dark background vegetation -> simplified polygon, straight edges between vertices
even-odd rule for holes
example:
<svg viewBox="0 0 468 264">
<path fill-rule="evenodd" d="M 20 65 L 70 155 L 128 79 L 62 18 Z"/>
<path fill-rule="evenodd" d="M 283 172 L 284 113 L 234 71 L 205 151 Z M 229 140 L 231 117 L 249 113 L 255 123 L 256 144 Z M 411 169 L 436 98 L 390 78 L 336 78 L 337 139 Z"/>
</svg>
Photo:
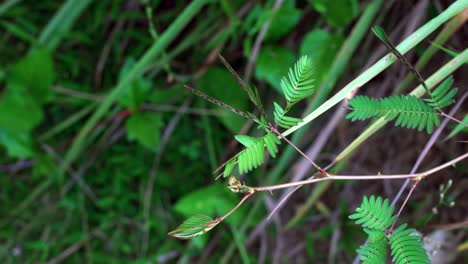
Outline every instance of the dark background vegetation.
<svg viewBox="0 0 468 264">
<path fill-rule="evenodd" d="M 189 241 L 179 241 L 166 235 L 187 217 L 200 212 L 214 217 L 224 214 L 241 198 L 226 189 L 224 180 L 214 181 L 212 171 L 241 148 L 232 136 L 251 131 L 251 124 L 189 93 L 182 85 L 189 84 L 229 104 L 246 111 L 254 111 L 243 92 L 216 56 L 221 53 L 239 74 L 258 87 L 268 111 L 272 112 L 272 101 L 283 101 L 279 88 L 279 80 L 302 53 L 310 55 L 315 63 L 317 84 L 328 79 L 330 67 L 341 60 L 336 54 L 370 1 L 345 0 L 329 1 L 285 1 L 277 12 L 271 11 L 276 1 L 244 1 L 224 0 L 206 5 L 160 55 L 153 59 L 145 74 L 134 81 L 90 131 L 90 135 L 76 159 L 62 177 L 59 171 L 64 157 L 88 118 L 105 99 L 108 93 L 188 5 L 190 1 L 112 0 L 92 1 L 81 10 L 77 7 L 69 9 L 61 22 L 74 21 L 69 30 L 52 33 L 52 37 L 40 39 L 56 14 L 66 3 L 78 6 L 80 1 L 9 1 L 0 3 L 0 145 L 0 263 L 7 263 L 214 263 L 267 262 L 350 263 L 365 236 L 346 216 L 360 203 L 363 195 L 377 194 L 392 199 L 396 194 L 403 181 L 335 182 L 318 189 L 313 186 L 302 187 L 268 222 L 264 221 L 283 192 L 255 196 L 223 223 L 206 235 Z M 403 213 L 403 219 L 427 235 L 439 229 L 448 237 L 441 240 L 446 256 L 457 256 L 457 263 L 466 262 L 466 228 L 468 195 L 467 162 L 454 169 L 450 167 L 420 184 Z M 362 145 L 346 163 L 341 164 L 344 174 L 408 173 L 431 135 L 388 125 Z M 382 25 L 394 43 L 398 43 L 449 5 L 450 1 L 383 1 L 372 25 Z M 308 126 L 298 145 L 305 151 L 312 149 L 327 123 L 336 122 L 315 159 L 324 167 L 366 128 L 368 122 L 331 121 L 335 107 Z M 333 91 L 340 89 L 388 51 L 369 30 L 353 54 L 343 73 L 339 75 Z M 270 159 L 266 165 L 242 178 L 251 186 L 289 182 L 300 169 L 314 173 L 295 152 L 280 169 L 276 159 Z M 443 133 L 424 161 L 420 170 L 432 168 L 467 151 L 466 134 L 461 133 L 446 141 L 442 141 L 454 127 L 453 122 Z M 359 93 L 380 97 L 391 94 L 408 73 L 404 65 L 398 62 L 360 89 Z M 452 35 L 444 46 L 458 52 L 466 48 L 468 33 L 465 25 Z M 451 56 L 440 50 L 420 72 L 427 77 L 450 60 Z M 452 208 L 439 203 L 439 186 L 453 180 L 447 199 L 456 201 Z M 435 33 L 406 56 L 415 63 L 434 39 Z M 461 97 L 467 82 L 467 68 L 463 67 L 453 75 Z M 271 25 L 262 40 L 258 54 L 251 50 L 263 26 L 271 19 Z M 455 116 L 462 120 L 468 110 L 465 103 Z M 247 67 L 253 52 L 258 57 L 253 68 Z M 417 83 L 413 83 L 402 92 L 410 91 Z M 301 103 L 298 108 L 304 110 L 307 103 Z M 453 229 L 446 225 L 462 223 Z"/>
</svg>

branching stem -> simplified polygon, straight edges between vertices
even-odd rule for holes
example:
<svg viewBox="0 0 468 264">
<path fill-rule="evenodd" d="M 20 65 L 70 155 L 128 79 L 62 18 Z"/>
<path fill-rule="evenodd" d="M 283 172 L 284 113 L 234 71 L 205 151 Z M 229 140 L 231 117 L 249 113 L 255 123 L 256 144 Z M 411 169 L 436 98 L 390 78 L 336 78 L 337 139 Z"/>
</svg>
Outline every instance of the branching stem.
<svg viewBox="0 0 468 264">
<path fill-rule="evenodd" d="M 266 186 L 258 187 L 250 187 L 255 191 L 270 191 L 280 189 L 288 188 L 297 186 L 302 185 L 310 184 L 323 181 L 332 180 L 371 180 L 394 179 L 414 179 L 418 181 L 425 177 L 435 173 L 464 159 L 468 158 L 468 152 L 450 161 L 436 167 L 430 170 L 424 172 L 412 174 L 401 174 L 385 175 L 381 174 L 375 175 L 331 175 L 319 178 L 314 178 L 306 180 L 288 183 L 275 185 Z"/>
<path fill-rule="evenodd" d="M 312 160 L 301 150 L 294 144 L 290 141 L 274 127 L 272 126 L 270 126 L 271 131 L 272 131 L 280 137 L 290 145 L 307 160 L 321 173 L 326 174 L 326 171 L 319 166 Z"/>
<path fill-rule="evenodd" d="M 219 218 L 216 219 L 216 220 L 218 223 L 222 221 L 230 215 L 240 207 L 254 192 L 247 192 L 238 204 L 223 216 Z"/>
</svg>

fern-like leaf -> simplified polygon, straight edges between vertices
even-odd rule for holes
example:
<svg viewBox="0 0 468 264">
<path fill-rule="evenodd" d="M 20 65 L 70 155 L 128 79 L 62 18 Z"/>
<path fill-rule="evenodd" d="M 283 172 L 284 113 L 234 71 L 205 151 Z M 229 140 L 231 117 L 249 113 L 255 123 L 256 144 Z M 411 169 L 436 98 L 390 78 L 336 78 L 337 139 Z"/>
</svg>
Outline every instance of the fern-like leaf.
<svg viewBox="0 0 468 264">
<path fill-rule="evenodd" d="M 237 159 L 238 163 L 239 174 L 240 173 L 245 173 L 250 171 L 255 168 L 256 168 L 262 164 L 264 160 L 264 141 L 260 139 L 257 138 L 255 143 L 250 145 L 240 153 Z"/>
<path fill-rule="evenodd" d="M 223 173 L 223 177 L 225 178 L 231 175 L 232 172 L 235 166 L 236 159 L 234 158 L 230 160 L 226 163 L 225 168 Z"/>
<path fill-rule="evenodd" d="M 278 146 L 280 142 L 276 135 L 268 131 L 265 136 L 258 138 L 251 137 L 246 135 L 236 135 L 235 139 L 244 146 L 246 146 L 244 150 L 240 152 L 237 158 L 233 158 L 225 164 L 225 167 L 223 175 L 224 178 L 228 177 L 232 172 L 235 166 L 236 161 L 237 161 L 239 173 L 246 173 L 259 166 L 264 162 L 265 151 L 265 147 L 269 151 L 270 155 L 274 158 L 278 152 Z"/>
<path fill-rule="evenodd" d="M 278 146 L 276 146 L 280 144 L 280 141 L 276 135 L 272 133 L 267 133 L 263 138 L 263 140 L 267 149 L 272 157 L 275 158 L 277 153 L 278 153 Z"/>
<path fill-rule="evenodd" d="M 362 203 L 359 207 L 355 209 L 356 213 L 349 216 L 350 219 L 356 220 L 355 223 L 358 224 L 362 224 L 363 227 L 376 230 L 385 231 L 395 220 L 396 216 L 392 216 L 393 210 L 394 212 L 394 207 L 390 205 L 388 199 L 385 199 L 383 202 L 381 196 L 376 199 L 373 195 L 368 199 L 365 195 Z"/>
<path fill-rule="evenodd" d="M 415 230 L 411 228 L 410 229 L 406 229 L 407 224 L 403 224 L 396 229 L 394 231 L 389 237 L 390 244 L 391 248 L 392 261 L 397 264 L 424 263 L 429 263 L 430 261 L 428 255 L 423 247 L 423 243 L 420 238 L 420 236 L 414 234 Z"/>
<path fill-rule="evenodd" d="M 244 146 L 248 148 L 249 147 L 257 143 L 258 142 L 258 138 L 251 137 L 246 135 L 235 135 L 235 139 Z"/>
<path fill-rule="evenodd" d="M 365 96 L 358 96 L 348 101 L 353 111 L 349 113 L 346 117 L 352 121 L 359 120 L 363 120 L 375 117 L 384 117 L 386 121 L 390 121 L 396 118 L 395 125 L 414 129 L 416 128 L 420 131 L 426 128 L 427 133 L 432 133 L 434 127 L 440 125 L 440 120 L 436 111 L 422 100 L 412 95 L 402 95 L 398 96 L 393 96 L 381 99 L 376 99 Z"/>
<path fill-rule="evenodd" d="M 313 72 L 311 59 L 307 56 L 302 56 L 296 63 L 293 68 L 289 68 L 288 77 L 289 78 L 283 77 L 280 84 L 286 98 L 289 107 L 311 94 L 315 89 L 314 85 L 314 81 L 312 78 Z"/>
<path fill-rule="evenodd" d="M 383 231 L 365 230 L 369 235 L 369 239 L 367 243 L 359 248 L 357 252 L 361 254 L 360 258 L 363 264 L 380 264 L 386 262 L 387 252 L 387 240 Z"/>
<path fill-rule="evenodd" d="M 275 112 L 274 110 L 274 115 L 275 123 L 279 125 L 279 126 L 287 129 L 291 127 L 296 125 L 302 121 L 302 119 L 293 117 L 290 117 L 285 115 L 285 111 L 281 108 L 282 107 L 275 102 L 274 101 Z"/>
<path fill-rule="evenodd" d="M 453 98 L 457 92 L 458 88 L 456 88 L 450 89 L 453 84 L 454 80 L 451 76 L 450 78 L 448 78 L 437 87 L 432 94 L 432 98 L 424 99 L 424 101 L 426 101 L 428 105 L 436 109 L 437 110 L 439 110 L 454 103 L 455 101 Z"/>
</svg>

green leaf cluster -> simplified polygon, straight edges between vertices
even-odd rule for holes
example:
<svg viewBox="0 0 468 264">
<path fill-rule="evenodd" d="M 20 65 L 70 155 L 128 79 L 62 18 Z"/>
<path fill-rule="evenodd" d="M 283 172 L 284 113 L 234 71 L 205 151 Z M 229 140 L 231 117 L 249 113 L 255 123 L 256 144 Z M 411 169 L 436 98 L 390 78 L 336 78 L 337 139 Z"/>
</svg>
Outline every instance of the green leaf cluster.
<svg viewBox="0 0 468 264">
<path fill-rule="evenodd" d="M 275 109 L 274 113 L 275 123 L 284 128 L 289 128 L 297 124 L 302 121 L 301 119 L 287 116 L 286 115 L 293 105 L 311 94 L 315 91 L 313 76 L 312 62 L 308 56 L 302 56 L 296 63 L 293 68 L 289 68 L 288 77 L 283 77 L 281 81 L 281 88 L 285 96 L 287 104 L 284 110 L 278 103 L 274 102 Z"/>
<path fill-rule="evenodd" d="M 394 209 L 390 204 L 388 199 L 383 200 L 381 197 L 376 197 L 372 195 L 369 199 L 365 196 L 362 203 L 349 218 L 355 220 L 355 224 L 360 224 L 368 235 L 368 241 L 356 251 L 361 254 L 361 261 L 366 264 L 377 263 L 385 263 L 387 256 L 387 249 L 390 245 L 392 260 L 396 264 L 422 263 L 429 263 L 429 259 L 419 235 L 417 235 L 414 229 L 406 229 L 406 224 L 401 225 L 392 232 L 388 231 L 390 227 L 396 219 L 396 215 L 393 215 Z"/>
<path fill-rule="evenodd" d="M 161 130 L 163 126 L 162 114 L 158 113 L 145 112 L 140 110 L 141 105 L 148 97 L 152 84 L 150 81 L 140 76 L 130 83 L 128 88 L 119 96 L 118 100 L 119 104 L 131 111 L 130 116 L 125 121 L 126 134 L 128 140 L 137 142 L 143 146 L 151 150 L 156 151 L 159 146 Z M 128 58 L 125 63 L 120 73 L 119 79 L 123 79 L 125 76 L 136 63 L 133 58 Z"/>
<path fill-rule="evenodd" d="M 258 138 L 251 137 L 244 135 L 236 135 L 235 137 L 238 142 L 245 146 L 245 149 L 240 152 L 233 158 L 226 163 L 224 171 L 223 176 L 226 177 L 230 176 L 234 168 L 237 160 L 238 170 L 240 174 L 248 172 L 261 165 L 264 161 L 265 153 L 265 148 L 269 152 L 272 157 L 275 157 L 279 150 L 278 147 L 280 141 L 276 135 L 270 132 L 266 133 L 268 134 Z"/>
<path fill-rule="evenodd" d="M 274 120 L 276 125 L 285 128 L 291 127 L 302 121 L 300 118 L 291 117 L 286 115 L 293 105 L 310 95 L 315 91 L 313 76 L 312 62 L 308 56 L 302 56 L 288 72 L 288 75 L 283 77 L 280 85 L 286 100 L 286 106 L 284 110 L 278 103 L 274 102 Z M 263 164 L 265 155 L 265 147 L 273 158 L 276 157 L 280 140 L 270 129 L 271 124 L 267 123 L 264 117 L 259 119 L 252 115 L 253 120 L 259 124 L 259 127 L 263 128 L 267 132 L 264 136 L 257 138 L 251 137 L 244 135 L 235 135 L 236 140 L 246 148 L 226 163 L 223 175 L 225 177 L 230 176 L 237 162 L 239 174 L 246 173 Z M 256 103 L 259 94 L 252 92 L 252 94 L 258 94 L 252 100 L 257 105 L 261 105 L 261 102 Z"/>
<path fill-rule="evenodd" d="M 13 157 L 22 158 L 32 157 L 34 154 L 34 143 L 31 132 L 42 122 L 44 114 L 42 106 L 53 98 L 54 94 L 52 87 L 55 77 L 53 61 L 50 53 L 44 49 L 34 49 L 7 70 L 5 76 L 6 84 L 6 88 L 1 97 L 0 102 L 0 144 L 6 147 L 9 155 Z"/>
<path fill-rule="evenodd" d="M 281 87 L 286 100 L 286 106 L 284 110 L 278 103 L 274 102 L 275 110 L 274 114 L 275 120 L 275 125 L 268 123 L 266 114 L 264 114 L 258 91 L 253 87 L 247 87 L 239 77 L 234 73 L 236 77 L 245 91 L 248 99 L 259 108 L 262 113 L 261 117 L 259 118 L 250 113 L 245 113 L 205 94 L 192 88 L 190 90 L 201 97 L 215 104 L 226 107 L 233 112 L 250 119 L 257 123 L 259 128 L 264 129 L 266 134 L 260 137 L 253 137 L 245 135 L 236 135 L 234 138 L 246 148 L 244 149 L 224 164 L 224 168 L 223 177 L 229 177 L 237 164 L 238 170 L 240 174 L 249 172 L 264 163 L 266 150 L 274 158 L 277 154 L 279 150 L 278 146 L 281 142 L 277 134 L 277 126 L 288 128 L 298 123 L 302 119 L 286 116 L 286 113 L 298 102 L 313 93 L 315 89 L 313 79 L 312 62 L 308 56 L 303 56 L 289 69 L 287 77 L 281 78 Z M 178 238 L 185 239 L 191 238 L 205 233 L 219 223 L 219 222 L 208 217 L 195 215 L 187 220 L 175 230 L 168 234 Z M 193 201 L 198 201 L 193 197 L 184 199 L 190 203 L 190 208 L 193 208 Z M 177 204 L 179 208 L 185 203 L 181 202 Z M 203 194 L 205 197 L 206 193 L 204 190 Z M 226 63 L 229 70 L 230 66 Z M 218 197 L 214 195 L 211 197 Z"/>
<path fill-rule="evenodd" d="M 325 17 L 328 23 L 333 26 L 339 27 L 343 27 L 347 25 L 356 17 L 359 12 L 359 5 L 358 1 L 354 0 L 336 0 L 332 1 L 322 0 L 309 0 L 315 10 Z"/>
<path fill-rule="evenodd" d="M 368 118 L 382 117 L 389 121 L 396 119 L 395 125 L 413 129 L 417 128 L 420 132 L 425 128 L 428 134 L 433 133 L 434 127 L 440 126 L 440 119 L 438 113 L 440 109 L 454 103 L 453 98 L 457 91 L 457 88 L 449 89 L 453 83 L 453 78 L 448 78 L 432 93 L 432 97 L 428 99 L 420 99 L 413 95 L 406 95 L 392 96 L 380 99 L 377 99 L 365 96 L 358 96 L 349 100 L 349 105 L 352 110 L 346 117 L 352 121 L 370 119 Z"/>
</svg>

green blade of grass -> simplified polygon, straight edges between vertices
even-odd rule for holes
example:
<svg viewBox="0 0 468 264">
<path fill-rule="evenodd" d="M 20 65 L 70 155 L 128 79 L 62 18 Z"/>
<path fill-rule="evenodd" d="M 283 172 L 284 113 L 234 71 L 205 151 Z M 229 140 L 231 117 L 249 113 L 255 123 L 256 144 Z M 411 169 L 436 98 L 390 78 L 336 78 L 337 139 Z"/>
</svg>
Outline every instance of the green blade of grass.
<svg viewBox="0 0 468 264">
<path fill-rule="evenodd" d="M 466 21 L 468 18 L 465 14 L 467 11 L 465 10 L 453 18 L 447 23 L 434 40 L 433 44 L 443 45 Z M 427 49 L 419 59 L 414 67 L 418 70 L 422 69 L 429 61 L 438 50 L 437 46 L 431 45 Z M 402 90 L 403 90 L 410 84 L 413 79 L 412 75 L 408 74 L 405 78 L 394 91 L 393 94 L 400 94 Z"/>
<path fill-rule="evenodd" d="M 5 2 L 0 5 L 0 16 L 1 16 L 6 12 L 12 7 L 20 2 L 22 0 L 9 0 Z"/>
<path fill-rule="evenodd" d="M 69 31 L 71 27 L 78 17 L 91 2 L 90 0 L 68 0 L 55 15 L 50 21 L 39 37 L 39 44 L 47 46 L 51 51 L 55 49 L 58 45 L 63 36 Z"/>
</svg>

